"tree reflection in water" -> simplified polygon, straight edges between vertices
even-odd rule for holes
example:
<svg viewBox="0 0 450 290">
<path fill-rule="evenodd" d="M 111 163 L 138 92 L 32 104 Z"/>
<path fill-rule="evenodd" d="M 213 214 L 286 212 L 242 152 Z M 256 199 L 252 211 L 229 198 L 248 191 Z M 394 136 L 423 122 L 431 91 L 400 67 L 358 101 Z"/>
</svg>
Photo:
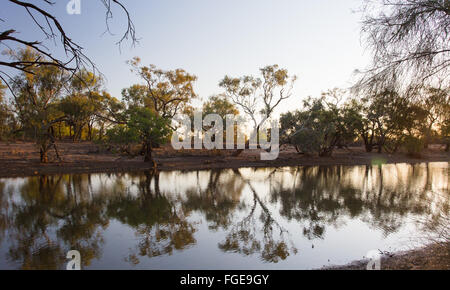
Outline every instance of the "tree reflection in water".
<svg viewBox="0 0 450 290">
<path fill-rule="evenodd" d="M 297 253 L 297 250 L 294 245 L 290 240 L 288 231 L 281 226 L 272 216 L 271 212 L 259 196 L 249 179 L 245 179 L 239 171 L 235 169 L 234 174 L 246 182 L 251 192 L 253 201 L 248 215 L 238 222 L 234 224 L 230 231 L 227 235 L 224 242 L 219 244 L 219 248 L 225 252 L 234 252 L 246 255 L 250 255 L 258 253 L 263 261 L 277 263 L 280 259 L 284 260 L 289 256 L 290 252 Z M 255 217 L 257 207 L 261 208 L 259 219 Z"/>
<path fill-rule="evenodd" d="M 196 183 L 186 191 L 186 198 L 183 202 L 185 207 L 191 211 L 197 211 L 204 214 L 210 230 L 227 229 L 232 222 L 232 215 L 238 206 L 239 208 L 240 198 L 245 185 L 245 184 L 239 176 L 234 174 L 229 174 L 230 170 L 210 170 L 206 188 L 204 188 L 199 184 L 200 178 L 197 171 Z"/>
<path fill-rule="evenodd" d="M 398 231 L 413 217 L 420 217 L 420 221 L 428 220 L 434 224 L 447 225 L 449 215 L 448 164 L 438 166 L 397 164 L 378 166 L 356 166 L 302 167 L 294 168 L 221 170 L 190 172 L 152 172 L 121 174 L 91 174 L 33 177 L 16 180 L 0 179 L 0 247 L 6 255 L 7 263 L 23 269 L 63 269 L 67 261 L 65 257 L 68 250 L 77 249 L 81 254 L 82 267 L 87 267 L 95 260 L 102 260 L 104 255 L 118 255 L 113 252 L 103 253 L 104 244 L 110 237 L 104 235 L 112 221 L 118 222 L 122 227 L 132 229 L 137 239 L 129 239 L 128 254 L 120 253 L 128 263 L 135 264 L 157 256 L 172 255 L 197 245 L 196 239 L 206 238 L 210 235 L 220 235 L 218 250 L 224 253 L 236 253 L 244 257 L 252 255 L 265 262 L 276 263 L 296 254 L 301 240 L 327 239 L 327 231 L 331 228 L 338 229 L 355 219 L 363 222 L 373 230 L 380 231 L 386 237 Z M 207 223 L 207 236 L 197 236 L 198 222 Z"/>
<path fill-rule="evenodd" d="M 174 250 L 182 250 L 196 242 L 194 236 L 195 230 L 194 225 L 186 220 L 189 213 L 178 199 L 168 195 L 162 194 L 159 187 L 160 174 L 157 172 L 152 172 L 146 171 L 139 179 L 138 194 L 135 196 L 131 195 L 119 196 L 109 201 L 108 208 L 108 215 L 135 229 L 135 233 L 139 240 L 137 247 L 137 253 L 133 252 L 128 256 L 126 260 L 133 264 L 139 264 L 139 256 L 146 256 L 150 258 L 166 254 L 172 254 Z M 153 189 L 150 187 L 153 179 Z"/>
<path fill-rule="evenodd" d="M 100 259 L 103 240 L 101 234 L 108 224 L 108 219 L 105 214 L 105 195 L 91 196 L 89 175 L 66 175 L 64 176 L 44 176 L 33 178 L 28 178 L 24 184 L 19 188 L 21 198 L 20 202 L 12 202 L 12 206 L 8 229 L 11 246 L 9 250 L 9 259 L 18 263 L 22 269 L 60 269 L 66 261 L 66 253 L 71 249 L 77 249 L 83 258 L 82 266 L 90 265 L 91 259 Z"/>
<path fill-rule="evenodd" d="M 432 174 L 428 166 L 424 169 L 419 166 L 393 165 L 385 165 L 384 170 L 379 166 L 346 167 L 342 166 L 326 167 L 298 167 L 293 174 L 296 185 L 292 188 L 286 188 L 281 184 L 276 188 L 271 189 L 272 202 L 280 201 L 281 207 L 280 214 L 290 220 L 306 221 L 308 225 L 304 229 L 305 236 L 309 238 L 323 238 L 326 227 L 332 225 L 336 227 L 346 219 L 351 218 L 359 218 L 375 228 L 382 230 L 385 236 L 398 230 L 407 214 L 426 215 L 431 217 L 439 212 L 438 208 L 433 209 L 432 204 L 438 207 L 445 207 L 449 202 L 448 185 L 448 180 L 442 185 L 443 198 L 436 202 L 436 194 L 430 194 L 430 180 Z"/>
</svg>

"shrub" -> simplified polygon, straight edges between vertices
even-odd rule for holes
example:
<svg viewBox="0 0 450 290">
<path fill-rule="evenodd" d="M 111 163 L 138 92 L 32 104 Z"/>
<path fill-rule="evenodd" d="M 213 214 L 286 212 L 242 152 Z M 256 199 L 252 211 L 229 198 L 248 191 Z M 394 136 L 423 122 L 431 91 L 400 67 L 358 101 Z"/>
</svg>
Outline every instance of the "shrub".
<svg viewBox="0 0 450 290">
<path fill-rule="evenodd" d="M 422 139 L 412 136 L 406 136 L 404 140 L 404 146 L 406 150 L 408 155 L 412 157 L 421 158 L 421 153 L 424 147 L 424 142 Z"/>
</svg>

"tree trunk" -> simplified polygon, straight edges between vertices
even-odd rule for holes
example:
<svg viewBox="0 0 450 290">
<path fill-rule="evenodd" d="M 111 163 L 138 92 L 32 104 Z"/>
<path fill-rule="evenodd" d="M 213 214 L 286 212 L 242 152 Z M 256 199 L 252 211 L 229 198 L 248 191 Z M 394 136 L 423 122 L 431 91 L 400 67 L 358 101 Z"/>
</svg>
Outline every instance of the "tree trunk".
<svg viewBox="0 0 450 290">
<path fill-rule="evenodd" d="M 237 149 L 235 153 L 231 156 L 236 157 L 237 157 L 241 155 L 241 153 L 245 150 L 243 149 Z M 249 140 L 247 140 L 244 146 L 246 147 L 244 148 L 248 148 L 249 146 Z"/>
<path fill-rule="evenodd" d="M 159 172 L 155 170 L 154 175 L 154 183 L 155 193 L 157 196 L 161 196 L 160 188 L 159 183 Z"/>
<path fill-rule="evenodd" d="M 53 141 L 52 139 L 52 145 L 54 149 L 56 156 L 61 163 L 62 160 L 58 150 L 57 146 L 54 139 Z"/>
<path fill-rule="evenodd" d="M 231 156 L 235 157 L 240 156 L 243 151 L 248 148 L 250 148 L 250 140 L 251 139 L 247 140 L 244 147 L 246 149 L 237 149 L 237 151 Z M 256 131 L 256 136 L 257 148 L 260 148 L 259 143 L 259 134 L 260 126 L 257 126 Z"/>
<path fill-rule="evenodd" d="M 80 134 L 80 126 L 76 125 L 74 125 L 74 132 L 72 141 L 74 142 L 78 140 L 80 139 L 78 138 Z"/>
<path fill-rule="evenodd" d="M 330 157 L 332 155 L 333 149 L 329 147 L 322 149 L 319 153 L 319 157 Z"/>
<path fill-rule="evenodd" d="M 432 127 L 434 122 L 432 122 L 428 128 L 427 127 L 425 136 L 424 145 L 424 149 L 428 149 L 432 138 Z"/>
<path fill-rule="evenodd" d="M 40 162 L 43 163 L 48 163 L 48 156 L 47 151 L 48 151 L 45 145 L 43 145 L 42 147 L 41 145 L 40 152 Z"/>
<path fill-rule="evenodd" d="M 88 140 L 91 141 L 92 141 L 92 127 L 93 127 L 89 122 L 88 125 Z"/>
<path fill-rule="evenodd" d="M 373 136 L 372 134 L 370 138 L 366 135 L 362 135 L 363 141 L 364 141 L 365 149 L 366 152 L 369 153 L 373 151 Z"/>
<path fill-rule="evenodd" d="M 99 133 L 98 134 L 98 138 L 99 140 L 103 140 L 103 134 L 104 128 L 104 124 L 102 123 L 100 127 Z"/>
<path fill-rule="evenodd" d="M 151 142 L 146 142 L 144 145 L 144 162 L 151 162 L 153 163 L 153 167 L 156 168 L 157 166 L 156 162 L 153 160 L 152 151 L 152 147 Z"/>
<path fill-rule="evenodd" d="M 377 143 L 378 147 L 377 153 L 381 154 L 382 153 L 382 149 L 386 142 L 385 143 L 385 138 L 383 137 L 382 136 L 379 140 L 378 145 Z"/>
</svg>

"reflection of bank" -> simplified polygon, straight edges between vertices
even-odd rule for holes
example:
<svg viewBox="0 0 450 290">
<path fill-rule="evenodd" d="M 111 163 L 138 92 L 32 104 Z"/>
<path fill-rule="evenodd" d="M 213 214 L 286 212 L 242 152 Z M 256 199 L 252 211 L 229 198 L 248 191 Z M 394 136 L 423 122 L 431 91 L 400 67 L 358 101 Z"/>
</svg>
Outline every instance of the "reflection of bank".
<svg viewBox="0 0 450 290">
<path fill-rule="evenodd" d="M 232 226 L 224 241 L 219 244 L 219 248 L 225 252 L 230 252 L 239 253 L 246 256 L 255 254 L 259 255 L 261 259 L 267 262 L 276 263 L 287 258 L 291 253 L 296 254 L 297 250 L 289 236 L 289 232 L 285 229 L 276 221 L 271 212 L 261 199 L 249 180 L 246 180 L 247 184 L 251 191 L 253 196 L 253 203 L 247 216 Z M 259 214 L 256 213 L 259 206 Z"/>
<path fill-rule="evenodd" d="M 440 163 L 436 165 L 423 165 L 391 164 L 382 166 L 359 166 L 299 167 L 293 172 L 285 173 L 293 177 L 290 186 L 285 183 L 272 190 L 272 195 L 280 200 L 281 208 L 280 212 L 285 218 L 308 222 L 310 226 L 303 231 L 311 238 L 317 237 L 323 238 L 327 225 L 338 225 L 347 217 L 360 218 L 374 228 L 383 230 L 383 235 L 386 237 L 400 228 L 408 214 L 436 216 L 441 208 L 448 204 L 448 180 Z M 430 188 L 437 192 L 447 193 L 443 195 L 430 193 Z"/>
<path fill-rule="evenodd" d="M 25 182 L 19 188 L 20 200 L 10 199 L 10 205 L 14 210 L 9 217 L 7 223 L 7 231 L 10 237 L 10 246 L 8 254 L 8 259 L 19 262 L 21 269 L 64 269 L 67 263 L 66 256 L 67 252 L 72 249 L 77 249 L 83 258 L 81 266 L 85 267 L 94 259 L 100 259 L 103 241 L 101 234 L 108 224 L 104 211 L 105 201 L 102 195 L 90 195 L 91 182 L 90 175 L 62 175 L 60 176 L 43 176 L 27 178 Z"/>
<path fill-rule="evenodd" d="M 158 171 L 146 172 L 142 175 L 138 176 L 136 194 L 130 194 L 120 195 L 110 199 L 107 209 L 108 217 L 116 219 L 134 229 L 139 241 L 137 246 L 131 249 L 129 256 L 125 259 L 134 265 L 140 263 L 140 257 L 146 257 L 150 258 L 163 255 L 171 255 L 174 251 L 181 250 L 196 243 L 194 236 L 196 230 L 193 223 L 188 220 L 189 212 L 175 195 L 162 193 L 159 186 L 160 182 L 160 175 Z"/>
</svg>

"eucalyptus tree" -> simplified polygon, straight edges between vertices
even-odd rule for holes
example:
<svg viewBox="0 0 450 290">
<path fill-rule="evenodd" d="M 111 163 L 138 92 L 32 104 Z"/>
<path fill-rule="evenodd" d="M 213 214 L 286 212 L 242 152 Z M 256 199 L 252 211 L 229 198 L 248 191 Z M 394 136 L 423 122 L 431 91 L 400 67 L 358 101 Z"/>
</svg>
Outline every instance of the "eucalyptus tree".
<svg viewBox="0 0 450 290">
<path fill-rule="evenodd" d="M 13 122 L 14 118 L 14 117 L 8 105 L 4 99 L 5 92 L 6 86 L 2 84 L 1 79 L 0 82 L 0 140 L 7 138 L 10 134 L 12 130 L 11 126 Z"/>
<path fill-rule="evenodd" d="M 231 99 L 233 103 L 239 107 L 252 121 L 258 142 L 260 128 L 266 120 L 273 116 L 275 109 L 279 106 L 281 102 L 291 97 L 293 86 L 297 78 L 295 75 L 289 75 L 288 70 L 281 68 L 275 64 L 260 69 L 261 77 L 250 76 L 234 77 L 226 76 L 220 81 L 219 86 L 223 88 L 227 97 Z M 240 154 L 243 150 L 237 150 L 236 155 Z M 246 143 L 247 147 L 249 142 Z"/>
<path fill-rule="evenodd" d="M 422 107 L 426 113 L 426 116 L 422 125 L 422 130 L 421 128 L 423 134 L 425 147 L 428 147 L 434 135 L 439 135 L 439 132 L 438 132 L 450 117 L 450 89 L 437 88 L 433 87 L 429 87 L 424 89 L 420 99 L 418 105 Z"/>
<path fill-rule="evenodd" d="M 373 120 L 376 124 L 378 152 L 381 153 L 383 149 L 390 153 L 396 152 L 404 143 L 408 139 L 411 144 L 421 142 L 420 138 L 420 127 L 423 125 L 426 113 L 421 107 L 414 103 L 408 95 L 402 95 L 394 91 L 387 90 L 371 97 L 369 105 L 368 116 L 369 120 Z"/>
<path fill-rule="evenodd" d="M 309 153 L 316 152 L 320 157 L 331 156 L 336 146 L 345 146 L 356 139 L 358 126 L 360 126 L 361 119 L 358 109 L 348 104 L 340 105 L 344 95 L 344 91 L 337 89 L 326 91 L 320 98 L 312 98 L 310 97 L 303 102 L 303 109 L 281 115 L 281 122 L 282 138 L 284 142 L 294 145 L 299 153 Z"/>
<path fill-rule="evenodd" d="M 43 164 L 48 162 L 47 152 L 53 147 L 59 160 L 60 158 L 55 142 L 55 138 L 54 125 L 65 120 L 65 117 L 58 107 L 58 103 L 61 99 L 63 94 L 64 85 L 67 80 L 67 73 L 63 70 L 56 66 L 52 66 L 31 64 L 26 71 L 21 73 L 14 78 L 12 94 L 13 94 L 13 106 L 22 126 L 23 131 L 32 133 L 40 151 L 40 160 Z M 18 52 L 13 56 L 19 61 L 26 62 L 30 60 L 44 57 L 29 49 L 25 49 Z"/>
<path fill-rule="evenodd" d="M 127 146 L 132 143 L 138 143 L 142 145 L 142 150 L 144 157 L 144 162 L 152 162 L 155 169 L 157 165 L 153 158 L 153 149 L 168 141 L 172 131 L 170 125 L 170 120 L 159 116 L 148 108 L 142 107 L 132 107 L 123 111 L 121 119 L 116 125 L 107 132 L 108 140 L 113 143 L 119 144 L 123 144 Z M 126 153 L 131 154 L 131 152 Z"/>
<path fill-rule="evenodd" d="M 60 109 L 64 114 L 66 118 L 66 123 L 71 127 L 70 134 L 73 140 L 73 141 L 80 140 L 82 136 L 82 132 L 85 127 L 88 127 L 88 138 L 92 141 L 92 129 L 94 124 L 97 119 L 96 114 L 100 110 L 105 93 L 101 91 L 102 83 L 102 78 L 97 76 L 93 73 L 85 70 L 80 70 L 76 75 L 76 77 L 71 79 L 69 89 L 69 94 L 62 99 L 59 105 Z"/>
<path fill-rule="evenodd" d="M 158 116 L 162 118 L 171 119 L 177 114 L 182 112 L 191 101 L 197 97 L 193 85 L 198 78 L 182 69 L 168 70 L 163 70 L 158 68 L 154 65 L 147 66 L 141 65 L 141 59 L 135 56 L 129 63 L 132 69 L 140 78 L 144 84 L 135 85 L 127 89 L 123 90 L 123 94 L 124 98 L 130 106 L 142 105 L 154 112 Z"/>
<path fill-rule="evenodd" d="M 223 95 L 213 95 L 203 104 L 202 111 L 204 115 L 213 114 L 218 114 L 223 120 L 228 115 L 237 115 L 239 114 L 239 110 L 237 109 L 236 105 L 231 102 Z"/>
</svg>

